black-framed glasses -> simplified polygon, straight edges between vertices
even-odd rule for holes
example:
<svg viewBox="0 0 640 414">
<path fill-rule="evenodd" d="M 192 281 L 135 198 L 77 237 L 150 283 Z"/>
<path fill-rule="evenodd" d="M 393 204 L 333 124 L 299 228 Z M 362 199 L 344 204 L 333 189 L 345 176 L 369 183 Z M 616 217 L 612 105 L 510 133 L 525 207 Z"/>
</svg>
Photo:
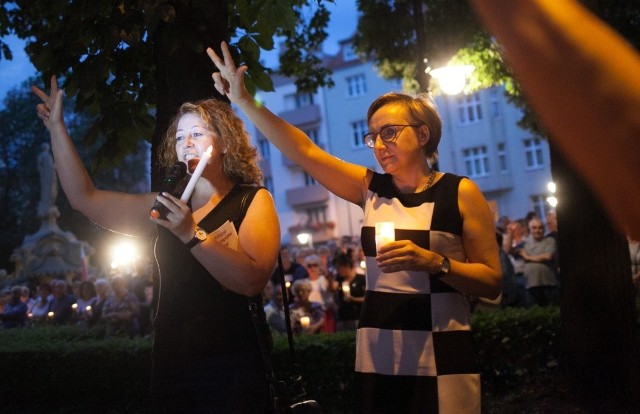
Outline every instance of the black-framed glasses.
<svg viewBox="0 0 640 414">
<path fill-rule="evenodd" d="M 318 267 L 321 265 L 317 263 L 310 263 L 306 265 L 308 266 L 306 267 Z"/>
<path fill-rule="evenodd" d="M 399 125 L 387 125 L 383 127 L 377 132 L 370 132 L 364 135 L 364 142 L 368 148 L 374 148 L 376 139 L 379 136 L 381 140 L 385 143 L 393 142 L 405 127 L 418 127 L 423 124 L 401 124 Z"/>
</svg>

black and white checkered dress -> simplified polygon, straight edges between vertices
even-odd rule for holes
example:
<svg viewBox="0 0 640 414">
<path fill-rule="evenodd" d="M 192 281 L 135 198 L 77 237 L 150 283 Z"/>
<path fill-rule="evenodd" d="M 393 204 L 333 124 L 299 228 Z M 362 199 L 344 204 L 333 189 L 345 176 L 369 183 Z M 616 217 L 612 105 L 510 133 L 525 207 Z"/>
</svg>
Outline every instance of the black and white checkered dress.
<svg viewBox="0 0 640 414">
<path fill-rule="evenodd" d="M 418 193 L 402 194 L 394 187 L 390 175 L 375 173 L 370 185 L 365 206 L 361 239 L 367 266 L 367 289 L 357 334 L 355 411 L 370 413 L 480 413 L 480 380 L 469 322 L 469 306 L 463 294 L 424 271 L 403 271 L 392 273 L 381 273 L 375 262 L 375 222 L 394 221 L 396 240 L 411 240 L 419 246 L 447 256 L 455 261 L 466 261 L 466 256 L 462 244 L 462 220 L 458 206 L 458 187 L 462 177 L 446 174 L 429 189 Z"/>
</svg>

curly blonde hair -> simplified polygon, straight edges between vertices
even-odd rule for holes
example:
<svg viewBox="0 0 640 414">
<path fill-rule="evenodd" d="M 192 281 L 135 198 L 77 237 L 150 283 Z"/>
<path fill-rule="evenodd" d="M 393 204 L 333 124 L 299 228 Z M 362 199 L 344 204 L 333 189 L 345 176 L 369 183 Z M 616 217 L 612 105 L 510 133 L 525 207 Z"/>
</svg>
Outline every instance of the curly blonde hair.
<svg viewBox="0 0 640 414">
<path fill-rule="evenodd" d="M 409 122 L 423 124 L 428 127 L 430 135 L 429 141 L 423 148 L 425 156 L 429 161 L 431 165 L 435 164 L 438 159 L 438 146 L 441 139 L 442 131 L 442 122 L 434 102 L 429 95 L 423 93 L 416 96 L 400 93 L 391 92 L 383 95 L 374 100 L 370 106 L 367 113 L 367 122 L 369 122 L 374 114 L 382 107 L 391 104 L 396 104 L 404 106 L 407 110 L 411 119 Z"/>
<path fill-rule="evenodd" d="M 237 184 L 251 184 L 258 185 L 262 183 L 263 174 L 258 165 L 259 157 L 256 148 L 250 144 L 250 139 L 243 122 L 235 113 L 229 104 L 215 99 L 207 99 L 194 102 L 189 102 L 182 104 L 177 113 L 173 118 L 167 130 L 160 148 L 160 165 L 166 167 L 170 166 L 177 160 L 176 145 L 176 134 L 178 123 L 181 117 L 187 114 L 192 114 L 202 119 L 209 130 L 213 131 L 221 146 L 226 150 L 222 162 L 222 172 Z"/>
</svg>

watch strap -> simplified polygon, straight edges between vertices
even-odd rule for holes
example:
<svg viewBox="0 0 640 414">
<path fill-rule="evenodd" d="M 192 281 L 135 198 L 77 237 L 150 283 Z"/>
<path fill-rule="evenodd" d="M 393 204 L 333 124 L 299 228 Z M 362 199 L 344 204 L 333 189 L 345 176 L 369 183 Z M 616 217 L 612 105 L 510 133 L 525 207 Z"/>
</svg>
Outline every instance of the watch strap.
<svg viewBox="0 0 640 414">
<path fill-rule="evenodd" d="M 190 249 L 191 249 L 196 245 L 202 241 L 197 237 L 194 234 L 194 236 L 190 241 L 185 244 L 189 250 Z"/>
</svg>

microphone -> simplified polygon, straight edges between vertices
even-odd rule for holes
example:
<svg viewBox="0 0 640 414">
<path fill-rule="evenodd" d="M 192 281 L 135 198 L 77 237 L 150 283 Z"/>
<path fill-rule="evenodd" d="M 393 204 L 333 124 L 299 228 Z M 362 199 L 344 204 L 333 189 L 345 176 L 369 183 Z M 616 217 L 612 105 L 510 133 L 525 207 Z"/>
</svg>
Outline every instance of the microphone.
<svg viewBox="0 0 640 414">
<path fill-rule="evenodd" d="M 187 174 L 187 166 L 185 163 L 178 161 L 168 168 L 166 175 L 161 184 L 160 192 L 167 192 L 171 194 L 175 197 L 180 198 L 189 180 L 189 176 Z M 150 215 L 155 218 L 167 219 L 166 218 L 169 212 L 166 206 L 165 206 L 156 199 L 150 211 Z"/>
</svg>

